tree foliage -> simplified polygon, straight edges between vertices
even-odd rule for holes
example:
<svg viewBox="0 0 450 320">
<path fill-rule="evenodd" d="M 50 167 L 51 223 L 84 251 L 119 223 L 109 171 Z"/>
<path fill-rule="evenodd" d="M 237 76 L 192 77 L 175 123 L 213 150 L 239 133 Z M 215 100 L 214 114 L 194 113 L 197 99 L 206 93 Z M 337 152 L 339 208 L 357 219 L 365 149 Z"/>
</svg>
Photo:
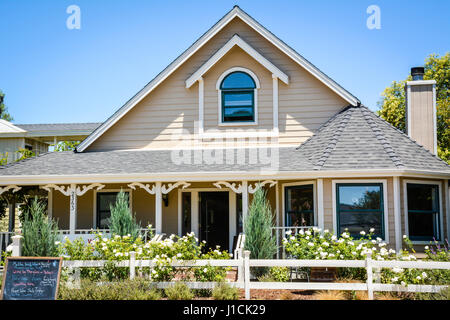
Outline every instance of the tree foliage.
<svg viewBox="0 0 450 320">
<path fill-rule="evenodd" d="M 244 245 L 245 249 L 250 251 L 250 257 L 253 259 L 271 259 L 277 250 L 275 238 L 272 237 L 273 217 L 272 211 L 269 203 L 266 197 L 265 189 L 259 188 L 254 194 L 251 204 L 248 210 L 248 215 L 244 222 L 245 230 L 245 241 Z"/>
<path fill-rule="evenodd" d="M 44 205 L 36 198 L 32 203 L 30 211 L 31 215 L 25 215 L 25 219 L 22 226 L 23 234 L 23 256 L 36 256 L 45 257 L 58 256 L 58 248 L 57 241 L 59 240 L 57 224 L 52 219 L 48 219 Z"/>
<path fill-rule="evenodd" d="M 436 80 L 437 130 L 438 156 L 442 159 L 450 163 L 450 52 L 442 56 L 434 54 L 429 55 L 425 61 L 425 69 L 424 80 Z M 405 92 L 404 87 L 407 81 L 412 81 L 411 75 L 406 80 L 400 81 L 393 81 L 391 85 L 382 92 L 382 97 L 378 104 L 379 109 L 378 114 L 387 121 L 397 128 L 405 132 L 406 128 L 405 121 Z"/>
<path fill-rule="evenodd" d="M 4 99 L 5 95 L 0 89 L 0 118 L 7 121 L 11 121 L 13 120 L 12 116 L 8 113 L 7 108 L 4 103 Z"/>
<path fill-rule="evenodd" d="M 62 141 L 53 146 L 55 147 L 54 151 L 56 152 L 71 151 L 75 150 L 75 149 L 80 143 L 80 141 Z"/>
<path fill-rule="evenodd" d="M 135 240 L 140 234 L 140 225 L 136 222 L 135 217 L 133 217 L 129 207 L 128 195 L 122 189 L 117 196 L 115 205 L 110 206 L 111 215 L 109 223 L 109 227 L 113 235 L 118 235 L 122 236 L 129 235 Z"/>
</svg>

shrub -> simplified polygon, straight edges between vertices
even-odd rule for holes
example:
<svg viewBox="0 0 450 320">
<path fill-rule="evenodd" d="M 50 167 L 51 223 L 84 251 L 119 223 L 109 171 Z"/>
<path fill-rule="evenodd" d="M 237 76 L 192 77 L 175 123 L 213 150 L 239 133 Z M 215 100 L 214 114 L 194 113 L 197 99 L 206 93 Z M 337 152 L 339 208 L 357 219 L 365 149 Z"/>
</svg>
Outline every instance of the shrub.
<svg viewBox="0 0 450 320">
<path fill-rule="evenodd" d="M 140 236 L 140 225 L 136 221 L 131 212 L 129 208 L 128 196 L 122 189 L 117 196 L 115 205 L 110 205 L 111 216 L 109 222 L 109 227 L 113 235 L 117 235 L 122 236 L 129 235 L 133 240 Z"/>
<path fill-rule="evenodd" d="M 161 296 L 158 290 L 150 287 L 150 282 L 139 278 L 132 280 L 123 280 L 106 283 L 101 284 L 87 279 L 82 279 L 80 289 L 69 288 L 67 285 L 63 284 L 59 287 L 58 300 L 157 300 L 161 298 Z"/>
<path fill-rule="evenodd" d="M 181 282 L 176 282 L 175 284 L 168 287 L 164 290 L 165 295 L 166 295 L 169 300 L 190 300 L 194 298 L 194 295 L 192 291 L 185 283 Z"/>
<path fill-rule="evenodd" d="M 234 287 L 232 287 L 228 284 L 224 282 L 220 282 L 212 291 L 212 295 L 215 300 L 238 300 L 239 298 L 239 289 Z"/>
<path fill-rule="evenodd" d="M 23 249 L 22 254 L 25 256 L 40 256 L 42 257 L 49 256 L 47 257 L 58 256 L 59 253 L 58 248 L 59 238 L 57 224 L 46 216 L 44 205 L 38 201 L 37 196 L 31 204 L 30 214 L 26 215 L 24 221 L 22 228 L 23 232 Z"/>
<path fill-rule="evenodd" d="M 250 259 L 272 259 L 277 250 L 276 240 L 272 235 L 272 227 L 274 226 L 272 210 L 266 196 L 266 192 L 261 188 L 259 188 L 254 194 L 251 204 L 248 211 L 248 215 L 244 221 L 245 229 L 245 242 L 244 244 L 245 250 L 250 250 Z M 257 277 L 267 272 L 267 268 L 254 268 L 253 272 Z"/>
<path fill-rule="evenodd" d="M 82 268 L 81 277 L 88 277 L 92 280 L 103 278 L 111 280 L 116 279 L 126 279 L 129 274 L 129 267 L 115 267 L 114 261 L 129 260 L 129 252 L 135 251 L 137 260 L 152 260 L 157 265 L 151 269 L 147 267 L 137 268 L 137 273 L 149 276 L 152 281 L 171 281 L 178 275 L 189 280 L 193 276 L 198 281 L 223 281 L 229 268 L 208 266 L 199 268 L 174 268 L 169 265 L 173 260 L 219 259 L 230 259 L 230 253 L 218 249 L 202 254 L 205 243 L 199 243 L 193 232 L 181 237 L 173 235 L 161 241 L 151 241 L 145 242 L 139 237 L 135 239 L 128 235 L 122 236 L 116 235 L 110 238 L 104 237 L 101 233 L 97 233 L 95 239 L 86 244 L 81 238 L 74 241 L 67 239 L 60 246 L 61 254 L 68 260 L 106 260 L 111 261 L 103 268 Z"/>
<path fill-rule="evenodd" d="M 291 291 L 284 291 L 279 295 L 279 299 L 282 300 L 294 300 L 295 296 Z"/>
<path fill-rule="evenodd" d="M 341 291 L 332 290 L 329 290 L 325 291 L 320 291 L 316 292 L 313 296 L 316 300 L 346 300 L 345 298 L 345 294 Z"/>
</svg>

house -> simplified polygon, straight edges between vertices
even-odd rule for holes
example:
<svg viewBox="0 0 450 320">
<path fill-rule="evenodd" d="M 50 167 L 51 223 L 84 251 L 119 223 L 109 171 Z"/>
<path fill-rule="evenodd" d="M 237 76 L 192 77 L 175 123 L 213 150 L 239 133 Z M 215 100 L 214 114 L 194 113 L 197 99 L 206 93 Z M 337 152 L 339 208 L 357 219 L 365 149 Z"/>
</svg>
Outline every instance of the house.
<svg viewBox="0 0 450 320">
<path fill-rule="evenodd" d="M 95 129 L 102 123 L 68 123 L 46 124 L 14 124 L 6 120 L 0 119 L 0 154 L 4 155 L 8 154 L 8 162 L 17 161 L 21 156 L 16 152 L 20 149 L 25 149 L 31 151 L 36 155 L 50 151 L 48 147 L 62 141 L 80 141 L 87 137 Z"/>
<path fill-rule="evenodd" d="M 235 236 L 241 233 L 252 195 L 258 187 L 265 187 L 274 212 L 279 236 L 287 230 L 314 226 L 340 233 L 346 228 L 354 235 L 372 229 L 392 247 L 399 249 L 402 244 L 402 234 L 406 234 L 419 246 L 434 240 L 443 241 L 449 234 L 449 190 L 450 166 L 436 156 L 435 82 L 422 80 L 420 69 L 415 69 L 415 78 L 406 85 L 408 134 L 399 131 L 361 104 L 358 99 L 330 78 L 242 10 L 237 5 L 124 105 L 96 129 L 72 152 L 47 153 L 0 168 L 0 192 L 31 185 L 48 191 L 49 213 L 71 238 L 89 232 L 91 228 L 105 229 L 110 211 L 109 206 L 121 188 L 128 193 L 131 208 L 142 225 L 153 224 L 157 233 L 182 234 L 193 231 L 210 246 L 220 245 L 231 250 Z"/>
</svg>

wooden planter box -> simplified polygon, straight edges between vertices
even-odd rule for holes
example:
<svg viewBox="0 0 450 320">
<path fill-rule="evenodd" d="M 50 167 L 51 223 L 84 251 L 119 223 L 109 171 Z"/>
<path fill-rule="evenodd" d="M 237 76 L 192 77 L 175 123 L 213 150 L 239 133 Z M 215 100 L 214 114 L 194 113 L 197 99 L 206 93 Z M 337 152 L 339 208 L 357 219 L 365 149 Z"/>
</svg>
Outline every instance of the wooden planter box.
<svg viewBox="0 0 450 320">
<path fill-rule="evenodd" d="M 310 281 L 313 282 L 330 282 L 335 280 L 336 278 L 337 272 L 337 268 L 333 267 L 311 267 L 310 277 Z"/>
</svg>

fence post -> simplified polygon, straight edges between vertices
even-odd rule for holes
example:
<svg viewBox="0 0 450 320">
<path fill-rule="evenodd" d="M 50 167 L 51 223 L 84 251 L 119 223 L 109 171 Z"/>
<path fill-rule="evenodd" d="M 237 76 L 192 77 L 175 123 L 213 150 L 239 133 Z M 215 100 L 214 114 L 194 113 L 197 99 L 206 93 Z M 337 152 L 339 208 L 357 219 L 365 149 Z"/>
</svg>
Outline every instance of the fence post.
<svg viewBox="0 0 450 320">
<path fill-rule="evenodd" d="M 243 280 L 243 269 L 244 265 L 243 252 L 243 248 L 240 248 L 238 251 L 238 259 L 239 263 L 238 270 L 238 282 L 242 282 Z"/>
<path fill-rule="evenodd" d="M 20 235 L 16 235 L 12 237 L 13 242 L 12 243 L 12 256 L 21 256 L 22 254 L 22 238 L 24 238 Z"/>
<path fill-rule="evenodd" d="M 131 280 L 135 278 L 135 265 L 136 253 L 133 251 L 129 253 L 130 257 L 130 261 L 129 265 L 130 269 L 130 278 Z"/>
<path fill-rule="evenodd" d="M 250 268 L 249 263 L 250 251 L 246 250 L 244 252 L 244 284 L 245 298 L 246 300 L 250 300 Z"/>
<path fill-rule="evenodd" d="M 372 251 L 368 252 L 367 253 L 366 260 L 367 280 L 367 284 L 368 298 L 369 300 L 373 300 L 374 299 L 373 286 L 373 281 L 372 262 Z"/>
</svg>

